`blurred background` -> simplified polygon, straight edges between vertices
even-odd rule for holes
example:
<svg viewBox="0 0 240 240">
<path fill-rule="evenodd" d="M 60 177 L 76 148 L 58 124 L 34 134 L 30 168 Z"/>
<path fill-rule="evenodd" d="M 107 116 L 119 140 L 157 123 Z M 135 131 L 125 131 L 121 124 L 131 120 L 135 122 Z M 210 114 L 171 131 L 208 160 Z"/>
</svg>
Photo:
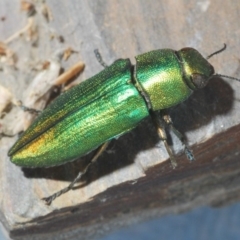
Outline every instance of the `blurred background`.
<svg viewBox="0 0 240 240">
<path fill-rule="evenodd" d="M 132 239 L 145 240 L 168 239 L 175 239 L 188 240 L 192 239 L 199 240 L 223 240 L 227 239 L 232 240 L 237 240 L 240 236 L 240 230 L 239 226 L 240 220 L 239 214 L 240 210 L 240 204 L 234 204 L 227 207 L 218 208 L 202 207 L 183 214 L 175 215 L 171 215 L 149 221 L 139 224 L 133 225 L 99 239 L 104 240 L 117 240 Z"/>
</svg>

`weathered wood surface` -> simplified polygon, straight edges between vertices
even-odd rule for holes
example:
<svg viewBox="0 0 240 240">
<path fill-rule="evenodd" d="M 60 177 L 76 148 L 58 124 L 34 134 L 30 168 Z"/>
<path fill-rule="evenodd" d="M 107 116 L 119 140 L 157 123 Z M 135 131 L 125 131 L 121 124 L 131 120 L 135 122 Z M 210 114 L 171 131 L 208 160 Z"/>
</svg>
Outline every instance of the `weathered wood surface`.
<svg viewBox="0 0 240 240">
<path fill-rule="evenodd" d="M 81 161 L 69 163 L 63 166 L 46 169 L 21 169 L 13 165 L 7 157 L 7 151 L 16 139 L 3 137 L 0 142 L 0 202 L 1 220 L 14 239 L 51 239 L 55 237 L 63 239 L 91 239 L 121 226 L 152 217 L 174 212 L 178 213 L 204 204 L 219 205 L 239 200 L 240 164 L 239 159 L 240 139 L 240 107 L 239 102 L 240 84 L 226 79 L 214 78 L 206 88 L 198 91 L 184 103 L 170 111 L 176 127 L 187 136 L 197 161 L 189 164 L 184 155 L 178 157 L 178 169 L 172 169 L 165 150 L 159 141 L 149 118 L 147 119 L 134 130 L 111 144 L 110 150 L 101 157 L 97 163 L 93 165 L 87 177 L 90 182 L 85 186 L 79 187 L 56 200 L 49 208 L 40 199 L 66 186 L 74 177 L 82 166 Z M 79 52 L 72 55 L 68 61 L 61 63 L 66 69 L 80 59 L 85 62 L 86 67 L 80 79 L 84 80 L 102 70 L 93 53 L 94 48 L 99 48 L 105 61 L 109 64 L 118 58 L 130 58 L 134 63 L 134 56 L 154 49 L 165 48 L 179 49 L 186 46 L 197 48 L 205 57 L 222 47 L 224 42 L 228 44 L 228 50 L 211 59 L 211 63 L 215 66 L 216 72 L 240 78 L 239 55 L 240 38 L 239 23 L 240 2 L 183 0 L 179 1 L 115 1 L 84 1 L 80 0 L 66 1 L 51 0 L 46 2 L 54 18 L 48 23 L 40 13 L 41 3 L 36 3 L 37 12 L 36 19 L 39 35 L 36 44 L 26 41 L 25 35 L 8 44 L 18 56 L 17 69 L 7 66 L 1 62 L 0 84 L 8 88 L 20 100 L 24 90 L 36 73 L 29 66 L 50 59 L 55 50 L 70 47 Z M 0 42 L 4 40 L 26 25 L 26 14 L 20 11 L 20 2 L 3 0 L 0 4 Z M 181 151 L 181 144 L 173 138 L 173 145 L 176 152 Z M 64 43 L 49 38 L 52 34 L 64 37 Z M 91 157 L 86 156 L 85 161 Z M 8 114 L 13 114 L 11 110 Z"/>
</svg>

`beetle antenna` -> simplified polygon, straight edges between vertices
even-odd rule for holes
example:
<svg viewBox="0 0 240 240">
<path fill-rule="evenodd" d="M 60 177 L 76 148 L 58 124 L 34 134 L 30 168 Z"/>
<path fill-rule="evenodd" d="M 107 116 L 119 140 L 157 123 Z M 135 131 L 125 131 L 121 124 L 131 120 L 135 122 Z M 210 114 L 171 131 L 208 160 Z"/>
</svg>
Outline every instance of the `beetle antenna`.
<svg viewBox="0 0 240 240">
<path fill-rule="evenodd" d="M 206 57 L 208 58 L 205 59 L 208 59 L 215 55 L 220 53 L 226 49 L 227 46 L 224 42 L 224 47 L 221 49 L 213 53 Z"/>
<path fill-rule="evenodd" d="M 98 49 L 95 49 L 94 51 L 95 57 L 96 57 L 98 62 L 105 68 L 109 66 L 104 62 L 100 53 Z"/>
<path fill-rule="evenodd" d="M 219 74 L 214 74 L 213 76 L 225 77 L 226 78 L 238 81 L 240 82 L 240 79 L 238 78 L 233 77 L 225 75 Z"/>
<path fill-rule="evenodd" d="M 224 47 L 217 51 L 209 55 L 206 59 L 208 59 L 215 55 L 220 53 L 224 51 L 226 48 L 227 46 L 224 42 Z M 230 79 L 235 80 L 240 82 L 240 79 L 238 78 L 233 77 L 225 75 L 219 74 L 215 73 L 217 74 L 212 75 L 215 76 L 224 77 Z"/>
</svg>

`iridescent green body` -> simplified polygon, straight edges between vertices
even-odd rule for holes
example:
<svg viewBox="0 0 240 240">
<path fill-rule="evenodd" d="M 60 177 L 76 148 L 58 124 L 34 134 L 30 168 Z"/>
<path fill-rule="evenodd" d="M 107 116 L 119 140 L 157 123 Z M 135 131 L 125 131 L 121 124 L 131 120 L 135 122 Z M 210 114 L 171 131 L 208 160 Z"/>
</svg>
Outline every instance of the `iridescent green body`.
<svg viewBox="0 0 240 240">
<path fill-rule="evenodd" d="M 170 49 L 166 49 L 158 50 L 143 54 L 136 57 L 137 62 L 136 67 L 132 65 L 128 59 L 122 59 L 118 60 L 98 74 L 61 95 L 52 103 L 46 108 L 9 151 L 10 160 L 18 165 L 26 167 L 48 167 L 62 164 L 81 156 L 91 151 L 110 139 L 115 138 L 129 131 L 138 125 L 141 120 L 148 116 L 150 110 L 155 111 L 171 107 L 185 100 L 197 88 L 205 86 L 207 82 L 214 72 L 213 67 L 195 50 L 191 48 L 185 48 L 177 52 Z"/>
</svg>

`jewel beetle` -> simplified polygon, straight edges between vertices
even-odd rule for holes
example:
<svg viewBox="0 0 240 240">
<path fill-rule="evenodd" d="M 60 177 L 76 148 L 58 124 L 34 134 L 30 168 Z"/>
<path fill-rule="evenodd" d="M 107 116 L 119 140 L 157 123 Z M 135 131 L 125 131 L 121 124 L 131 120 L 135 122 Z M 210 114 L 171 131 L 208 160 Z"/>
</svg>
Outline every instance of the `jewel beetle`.
<svg viewBox="0 0 240 240">
<path fill-rule="evenodd" d="M 80 157 L 99 147 L 91 162 L 87 165 L 84 171 L 80 173 L 69 186 L 54 194 L 44 199 L 48 205 L 58 196 L 70 190 L 86 171 L 91 163 L 95 161 L 106 148 L 110 140 L 118 137 L 133 129 L 147 116 L 151 115 L 159 136 L 164 143 L 174 167 L 176 163 L 170 148 L 167 143 L 165 127 L 170 127 L 184 145 L 185 153 L 190 160 L 194 159 L 192 153 L 188 148 L 180 132 L 175 129 L 168 115 L 165 110 L 185 100 L 197 89 L 205 87 L 209 80 L 216 75 L 238 80 L 238 79 L 215 73 L 213 67 L 207 59 L 224 50 L 226 45 L 222 49 L 210 55 L 205 59 L 198 51 L 192 48 L 184 48 L 178 51 L 170 49 L 159 49 L 136 56 L 136 66 L 132 65 L 129 59 L 118 59 L 111 66 L 106 66 L 97 51 L 96 56 L 105 69 L 96 75 L 69 90 L 58 97 L 45 109 L 22 135 L 9 151 L 8 155 L 13 163 L 22 167 L 34 168 L 39 167 L 49 167 L 59 165 Z M 161 116 L 159 119 L 158 110 Z"/>
</svg>

